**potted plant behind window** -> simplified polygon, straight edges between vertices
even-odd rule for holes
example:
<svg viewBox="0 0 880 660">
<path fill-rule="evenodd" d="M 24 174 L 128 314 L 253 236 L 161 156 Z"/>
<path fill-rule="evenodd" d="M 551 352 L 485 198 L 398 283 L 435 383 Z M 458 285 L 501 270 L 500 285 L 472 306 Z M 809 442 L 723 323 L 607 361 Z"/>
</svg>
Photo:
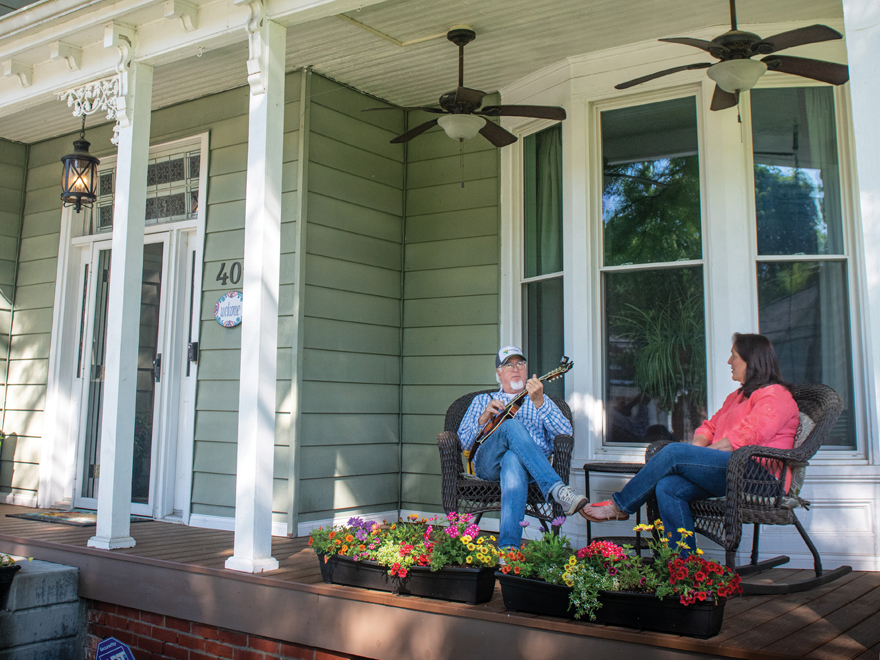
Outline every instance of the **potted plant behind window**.
<svg viewBox="0 0 880 660">
<path fill-rule="evenodd" d="M 522 549 L 502 554 L 504 565 L 497 575 L 507 610 L 570 618 L 586 618 L 599 623 L 706 638 L 716 635 L 721 630 L 725 599 L 741 591 L 739 577 L 716 562 L 703 559 L 699 550 L 686 558 L 679 553 L 687 547 L 686 540 L 670 547 L 670 535 L 664 531 L 660 520 L 653 525 L 640 525 L 636 529 L 644 533 L 656 533 L 650 542 L 655 558 L 651 560 L 632 554 L 630 547 L 621 547 L 606 541 L 596 541 L 574 553 L 566 538 L 545 534 L 542 539 L 523 544 Z"/>
<path fill-rule="evenodd" d="M 679 440 L 686 439 L 705 417 L 706 386 L 705 338 L 702 294 L 697 291 L 687 291 L 681 284 L 671 291 L 667 301 L 659 302 L 650 309 L 643 309 L 627 303 L 625 312 L 610 319 L 616 336 L 627 342 L 634 373 L 634 383 L 640 392 L 645 394 L 653 400 L 658 409 L 671 414 L 673 432 Z"/>
<path fill-rule="evenodd" d="M 474 604 L 490 600 L 494 589 L 498 551 L 492 544 L 496 537 L 483 537 L 471 514 L 459 514 L 452 512 L 446 516 L 445 527 L 437 517 L 427 520 L 411 514 L 407 520 L 392 524 L 365 521 L 358 517 L 350 518 L 347 525 L 311 531 L 309 543 L 318 556 L 324 582 L 387 591 L 395 594 L 421 596 Z"/>
</svg>

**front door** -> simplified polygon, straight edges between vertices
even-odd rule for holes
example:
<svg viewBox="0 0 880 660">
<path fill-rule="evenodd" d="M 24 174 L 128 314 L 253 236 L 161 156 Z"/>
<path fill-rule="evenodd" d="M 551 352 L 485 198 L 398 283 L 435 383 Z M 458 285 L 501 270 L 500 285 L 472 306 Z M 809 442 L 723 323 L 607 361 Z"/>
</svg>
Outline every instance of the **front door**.
<svg viewBox="0 0 880 660">
<path fill-rule="evenodd" d="M 145 236 L 138 349 L 135 423 L 132 431 L 134 445 L 133 454 L 131 500 L 133 513 L 153 515 L 153 484 L 162 417 L 163 360 L 167 359 L 165 323 L 167 289 L 168 233 Z M 100 479 L 101 418 L 102 414 L 110 269 L 110 242 L 94 242 L 84 266 L 81 336 L 77 370 L 82 382 L 82 397 L 78 469 L 75 487 L 75 505 L 84 508 L 96 508 Z"/>
</svg>

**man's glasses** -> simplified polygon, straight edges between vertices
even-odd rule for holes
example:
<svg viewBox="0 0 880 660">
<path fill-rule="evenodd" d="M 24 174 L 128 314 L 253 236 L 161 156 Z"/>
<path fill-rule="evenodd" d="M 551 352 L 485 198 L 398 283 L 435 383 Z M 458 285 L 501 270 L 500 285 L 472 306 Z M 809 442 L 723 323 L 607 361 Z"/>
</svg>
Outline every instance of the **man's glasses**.
<svg viewBox="0 0 880 660">
<path fill-rule="evenodd" d="M 521 368 L 525 370 L 528 363 L 525 361 L 518 361 L 516 362 L 509 362 L 501 365 L 500 368 L 505 370 L 509 372 L 510 371 Z"/>
</svg>

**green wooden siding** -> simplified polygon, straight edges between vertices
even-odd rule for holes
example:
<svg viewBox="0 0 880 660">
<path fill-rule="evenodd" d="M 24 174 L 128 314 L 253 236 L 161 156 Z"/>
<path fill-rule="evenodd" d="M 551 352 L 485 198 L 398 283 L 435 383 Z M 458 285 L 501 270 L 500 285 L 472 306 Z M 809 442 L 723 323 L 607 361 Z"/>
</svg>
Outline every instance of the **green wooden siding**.
<svg viewBox="0 0 880 660">
<path fill-rule="evenodd" d="M 304 309 L 299 521 L 304 522 L 342 515 L 397 510 L 399 493 L 400 324 L 403 216 L 404 148 L 388 142 L 403 130 L 403 111 L 361 113 L 361 109 L 383 105 L 373 99 L 318 76 L 312 76 L 311 93 Z"/>
<path fill-rule="evenodd" d="M 441 511 L 439 454 L 436 447 L 436 436 L 443 429 L 444 413 L 453 400 L 464 393 L 495 386 L 493 356 L 499 344 L 499 152 L 481 137 L 461 143 L 449 139 L 438 127 L 413 140 L 408 147 L 402 361 L 402 508 L 426 511 Z M 433 117 L 415 111 L 409 115 L 409 126 L 415 126 Z"/>
<path fill-rule="evenodd" d="M 7 364 L 13 323 L 13 303 L 15 299 L 16 269 L 20 249 L 24 191 L 25 187 L 28 150 L 26 145 L 0 139 L 0 238 L 0 404 L 2 408 L 2 427 L 8 435 L 0 448 L 0 493 L 14 493 L 33 497 L 37 491 L 40 453 L 39 435 L 42 424 L 42 414 L 17 408 L 22 405 L 18 386 L 42 377 L 44 381 L 47 362 L 43 359 Z M 51 283 L 30 284 L 34 307 L 44 306 L 47 300 L 51 311 L 54 288 Z"/>
<path fill-rule="evenodd" d="M 204 110 L 211 123 L 199 125 L 195 132 L 211 131 L 210 175 L 201 303 L 200 350 L 196 406 L 191 512 L 197 514 L 234 517 L 241 334 L 241 326 L 229 329 L 219 326 L 213 317 L 213 307 L 220 295 L 231 288 L 217 279 L 221 264 L 244 259 L 245 202 L 249 95 L 247 86 L 226 92 L 230 112 L 225 114 L 216 107 Z M 293 339 L 290 329 L 294 267 L 293 240 L 297 217 L 296 183 L 298 167 L 300 73 L 291 73 L 285 79 L 285 119 L 282 176 L 282 212 L 277 383 L 276 406 L 275 476 L 273 491 L 274 519 L 283 520 L 286 512 L 288 432 L 290 421 L 290 385 Z"/>
</svg>

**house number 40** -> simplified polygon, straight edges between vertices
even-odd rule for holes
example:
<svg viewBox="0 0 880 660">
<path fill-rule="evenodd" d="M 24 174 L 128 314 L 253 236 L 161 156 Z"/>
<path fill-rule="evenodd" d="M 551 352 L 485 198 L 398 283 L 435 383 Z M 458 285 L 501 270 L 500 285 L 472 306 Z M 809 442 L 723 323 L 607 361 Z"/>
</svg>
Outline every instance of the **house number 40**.
<svg viewBox="0 0 880 660">
<path fill-rule="evenodd" d="M 227 272 L 227 262 L 222 262 L 220 266 L 219 271 L 216 277 L 216 281 L 219 281 L 224 287 L 229 282 L 234 285 L 238 284 L 240 282 L 242 274 L 242 263 L 239 261 L 234 261 L 231 264 Z"/>
</svg>

